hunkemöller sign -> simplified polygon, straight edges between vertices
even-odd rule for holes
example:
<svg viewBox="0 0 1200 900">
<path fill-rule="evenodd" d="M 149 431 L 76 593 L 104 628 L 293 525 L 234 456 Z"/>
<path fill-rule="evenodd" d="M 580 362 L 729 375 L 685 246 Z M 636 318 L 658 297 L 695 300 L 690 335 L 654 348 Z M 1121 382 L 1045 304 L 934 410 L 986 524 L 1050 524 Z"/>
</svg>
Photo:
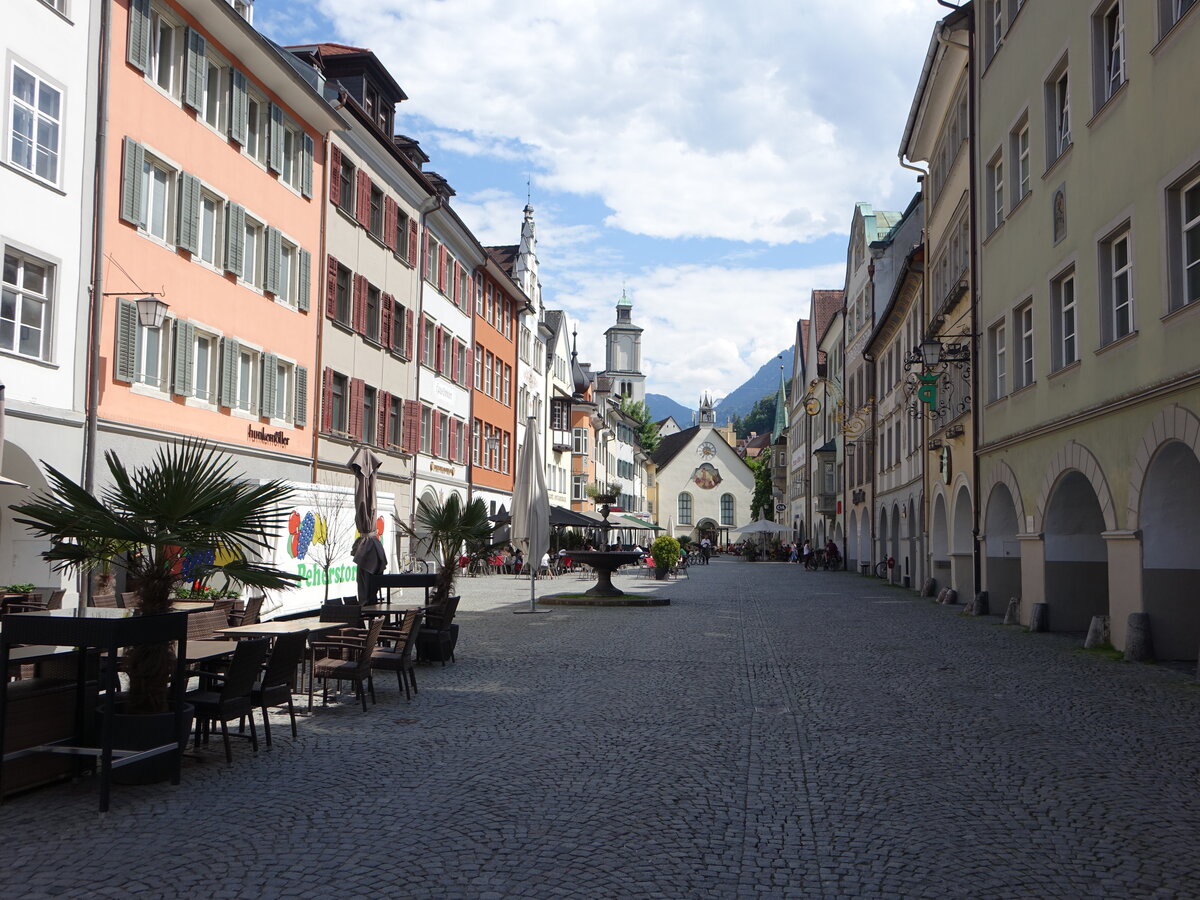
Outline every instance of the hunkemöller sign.
<svg viewBox="0 0 1200 900">
<path fill-rule="evenodd" d="M 290 439 L 281 429 L 273 432 L 268 432 L 262 427 L 256 428 L 252 424 L 248 428 L 248 436 L 250 440 L 287 446 L 290 442 Z"/>
</svg>

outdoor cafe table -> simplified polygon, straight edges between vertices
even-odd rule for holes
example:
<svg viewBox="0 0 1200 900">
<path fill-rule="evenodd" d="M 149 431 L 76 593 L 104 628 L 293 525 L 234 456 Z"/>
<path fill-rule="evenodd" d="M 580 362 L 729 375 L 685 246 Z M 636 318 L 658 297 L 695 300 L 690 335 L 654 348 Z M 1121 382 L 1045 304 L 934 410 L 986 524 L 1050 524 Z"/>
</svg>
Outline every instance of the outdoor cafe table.
<svg viewBox="0 0 1200 900">
<path fill-rule="evenodd" d="M 307 617 L 293 620 L 274 620 L 251 625 L 237 626 L 218 630 L 218 634 L 236 639 L 240 638 L 267 637 L 273 640 L 280 635 L 306 630 L 310 631 L 310 636 L 340 629 L 347 626 L 345 622 L 324 622 L 318 617 Z M 315 648 L 310 646 L 309 658 L 310 666 L 308 701 L 308 711 L 311 712 L 313 704 L 315 656 Z"/>
</svg>

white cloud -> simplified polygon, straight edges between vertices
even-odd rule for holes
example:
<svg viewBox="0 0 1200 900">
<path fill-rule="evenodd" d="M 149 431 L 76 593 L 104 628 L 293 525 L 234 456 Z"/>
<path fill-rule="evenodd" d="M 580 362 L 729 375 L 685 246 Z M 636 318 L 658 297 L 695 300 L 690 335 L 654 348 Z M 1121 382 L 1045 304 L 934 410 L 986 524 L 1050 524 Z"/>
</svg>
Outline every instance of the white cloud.
<svg viewBox="0 0 1200 900">
<path fill-rule="evenodd" d="M 413 99 L 400 108 L 455 133 L 437 139 L 462 152 L 511 159 L 524 153 L 548 189 L 599 197 L 612 211 L 606 224 L 637 234 L 663 238 L 708 237 L 775 243 L 810 240 L 845 229 L 853 201 L 883 201 L 911 179 L 896 166 L 895 154 L 932 24 L 945 9 L 913 0 L 806 0 L 758 0 L 747 5 L 701 0 L 685 5 L 666 0 L 619 4 L 530 0 L 516 6 L 497 0 L 317 0 L 347 41 L 373 47 Z"/>
</svg>

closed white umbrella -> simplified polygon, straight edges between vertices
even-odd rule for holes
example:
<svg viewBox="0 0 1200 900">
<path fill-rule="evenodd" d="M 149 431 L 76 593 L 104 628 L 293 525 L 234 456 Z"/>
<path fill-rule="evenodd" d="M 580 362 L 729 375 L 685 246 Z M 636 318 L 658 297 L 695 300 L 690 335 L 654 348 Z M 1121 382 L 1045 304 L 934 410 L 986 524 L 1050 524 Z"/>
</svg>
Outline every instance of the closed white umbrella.
<svg viewBox="0 0 1200 900">
<path fill-rule="evenodd" d="M 550 536 L 550 509 L 538 439 L 535 417 L 530 416 L 517 464 L 512 498 L 511 541 L 523 549 L 530 576 L 530 612 L 536 612 L 535 578 L 542 556 L 548 552 Z"/>
<path fill-rule="evenodd" d="M 378 535 L 376 493 L 377 472 L 382 462 L 367 448 L 359 446 L 349 461 L 348 466 L 355 475 L 355 522 L 358 535 L 352 547 L 352 556 L 357 566 L 356 586 L 359 604 L 376 600 L 376 595 L 370 588 L 371 576 L 384 573 L 387 567 L 387 554 Z"/>
</svg>

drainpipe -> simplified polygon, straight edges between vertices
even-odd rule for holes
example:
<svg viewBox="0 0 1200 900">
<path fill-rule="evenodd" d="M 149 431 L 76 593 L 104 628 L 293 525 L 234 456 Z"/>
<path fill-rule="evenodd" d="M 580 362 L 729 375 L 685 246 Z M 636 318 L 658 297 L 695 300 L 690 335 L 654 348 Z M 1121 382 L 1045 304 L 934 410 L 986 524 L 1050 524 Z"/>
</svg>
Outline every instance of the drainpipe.
<svg viewBox="0 0 1200 900">
<path fill-rule="evenodd" d="M 977 21 L 975 8 L 973 4 L 967 9 L 968 21 L 968 106 L 970 218 L 971 241 L 970 252 L 970 280 L 971 302 L 970 309 L 971 357 L 976 367 L 971 387 L 972 399 L 971 446 L 973 515 L 972 547 L 973 553 L 973 594 L 982 590 L 981 575 L 982 562 L 980 541 L 981 527 L 980 515 L 982 500 L 978 495 L 980 480 L 980 462 L 978 454 L 980 443 L 980 379 L 978 310 L 979 298 L 979 267 L 978 194 L 977 87 L 975 78 L 976 62 L 975 34 Z"/>
<path fill-rule="evenodd" d="M 312 435 L 312 466 L 311 479 L 314 484 L 318 483 L 319 463 L 319 440 L 321 423 L 323 396 L 323 338 L 326 315 L 320 304 L 315 304 L 317 319 L 315 353 L 315 370 L 312 382 L 316 388 L 315 392 L 320 399 L 314 405 L 316 414 L 310 424 Z M 323 193 L 321 203 L 321 247 L 323 251 L 319 261 L 323 266 L 318 270 L 325 274 L 328 264 L 327 217 L 331 179 L 330 155 L 332 146 L 332 136 L 326 136 L 324 140 L 324 162 L 322 176 Z M 344 107 L 344 100 L 339 96 L 339 101 L 335 108 L 339 110 Z M 325 297 L 325 303 L 330 302 L 331 298 Z M 318 297 L 322 293 L 318 290 Z"/>
<path fill-rule="evenodd" d="M 93 185 L 94 207 L 93 211 L 92 250 L 88 311 L 88 349 L 86 361 L 85 428 L 82 480 L 84 488 L 90 493 L 94 493 L 95 462 L 98 433 L 98 406 L 100 387 L 100 372 L 99 357 L 103 311 L 103 260 L 106 187 L 108 76 L 112 3 L 104 0 L 100 5 L 100 23 L 98 69 L 98 88 L 96 122 L 96 154 Z"/>
<path fill-rule="evenodd" d="M 418 239 L 419 243 L 416 265 L 418 314 L 424 312 L 424 269 L 426 264 L 427 244 L 425 237 L 425 232 L 428 216 L 443 206 L 445 198 L 435 193 L 422 204 L 419 213 Z M 416 483 L 417 479 L 417 458 L 420 452 L 420 439 L 413 453 L 410 507 L 410 524 L 414 520 L 417 501 Z M 416 398 L 420 406 L 420 388 L 422 372 L 420 348 L 423 334 L 417 336 L 415 350 L 417 373 L 415 388 Z M 415 323 L 420 326 L 419 314 Z"/>
</svg>

